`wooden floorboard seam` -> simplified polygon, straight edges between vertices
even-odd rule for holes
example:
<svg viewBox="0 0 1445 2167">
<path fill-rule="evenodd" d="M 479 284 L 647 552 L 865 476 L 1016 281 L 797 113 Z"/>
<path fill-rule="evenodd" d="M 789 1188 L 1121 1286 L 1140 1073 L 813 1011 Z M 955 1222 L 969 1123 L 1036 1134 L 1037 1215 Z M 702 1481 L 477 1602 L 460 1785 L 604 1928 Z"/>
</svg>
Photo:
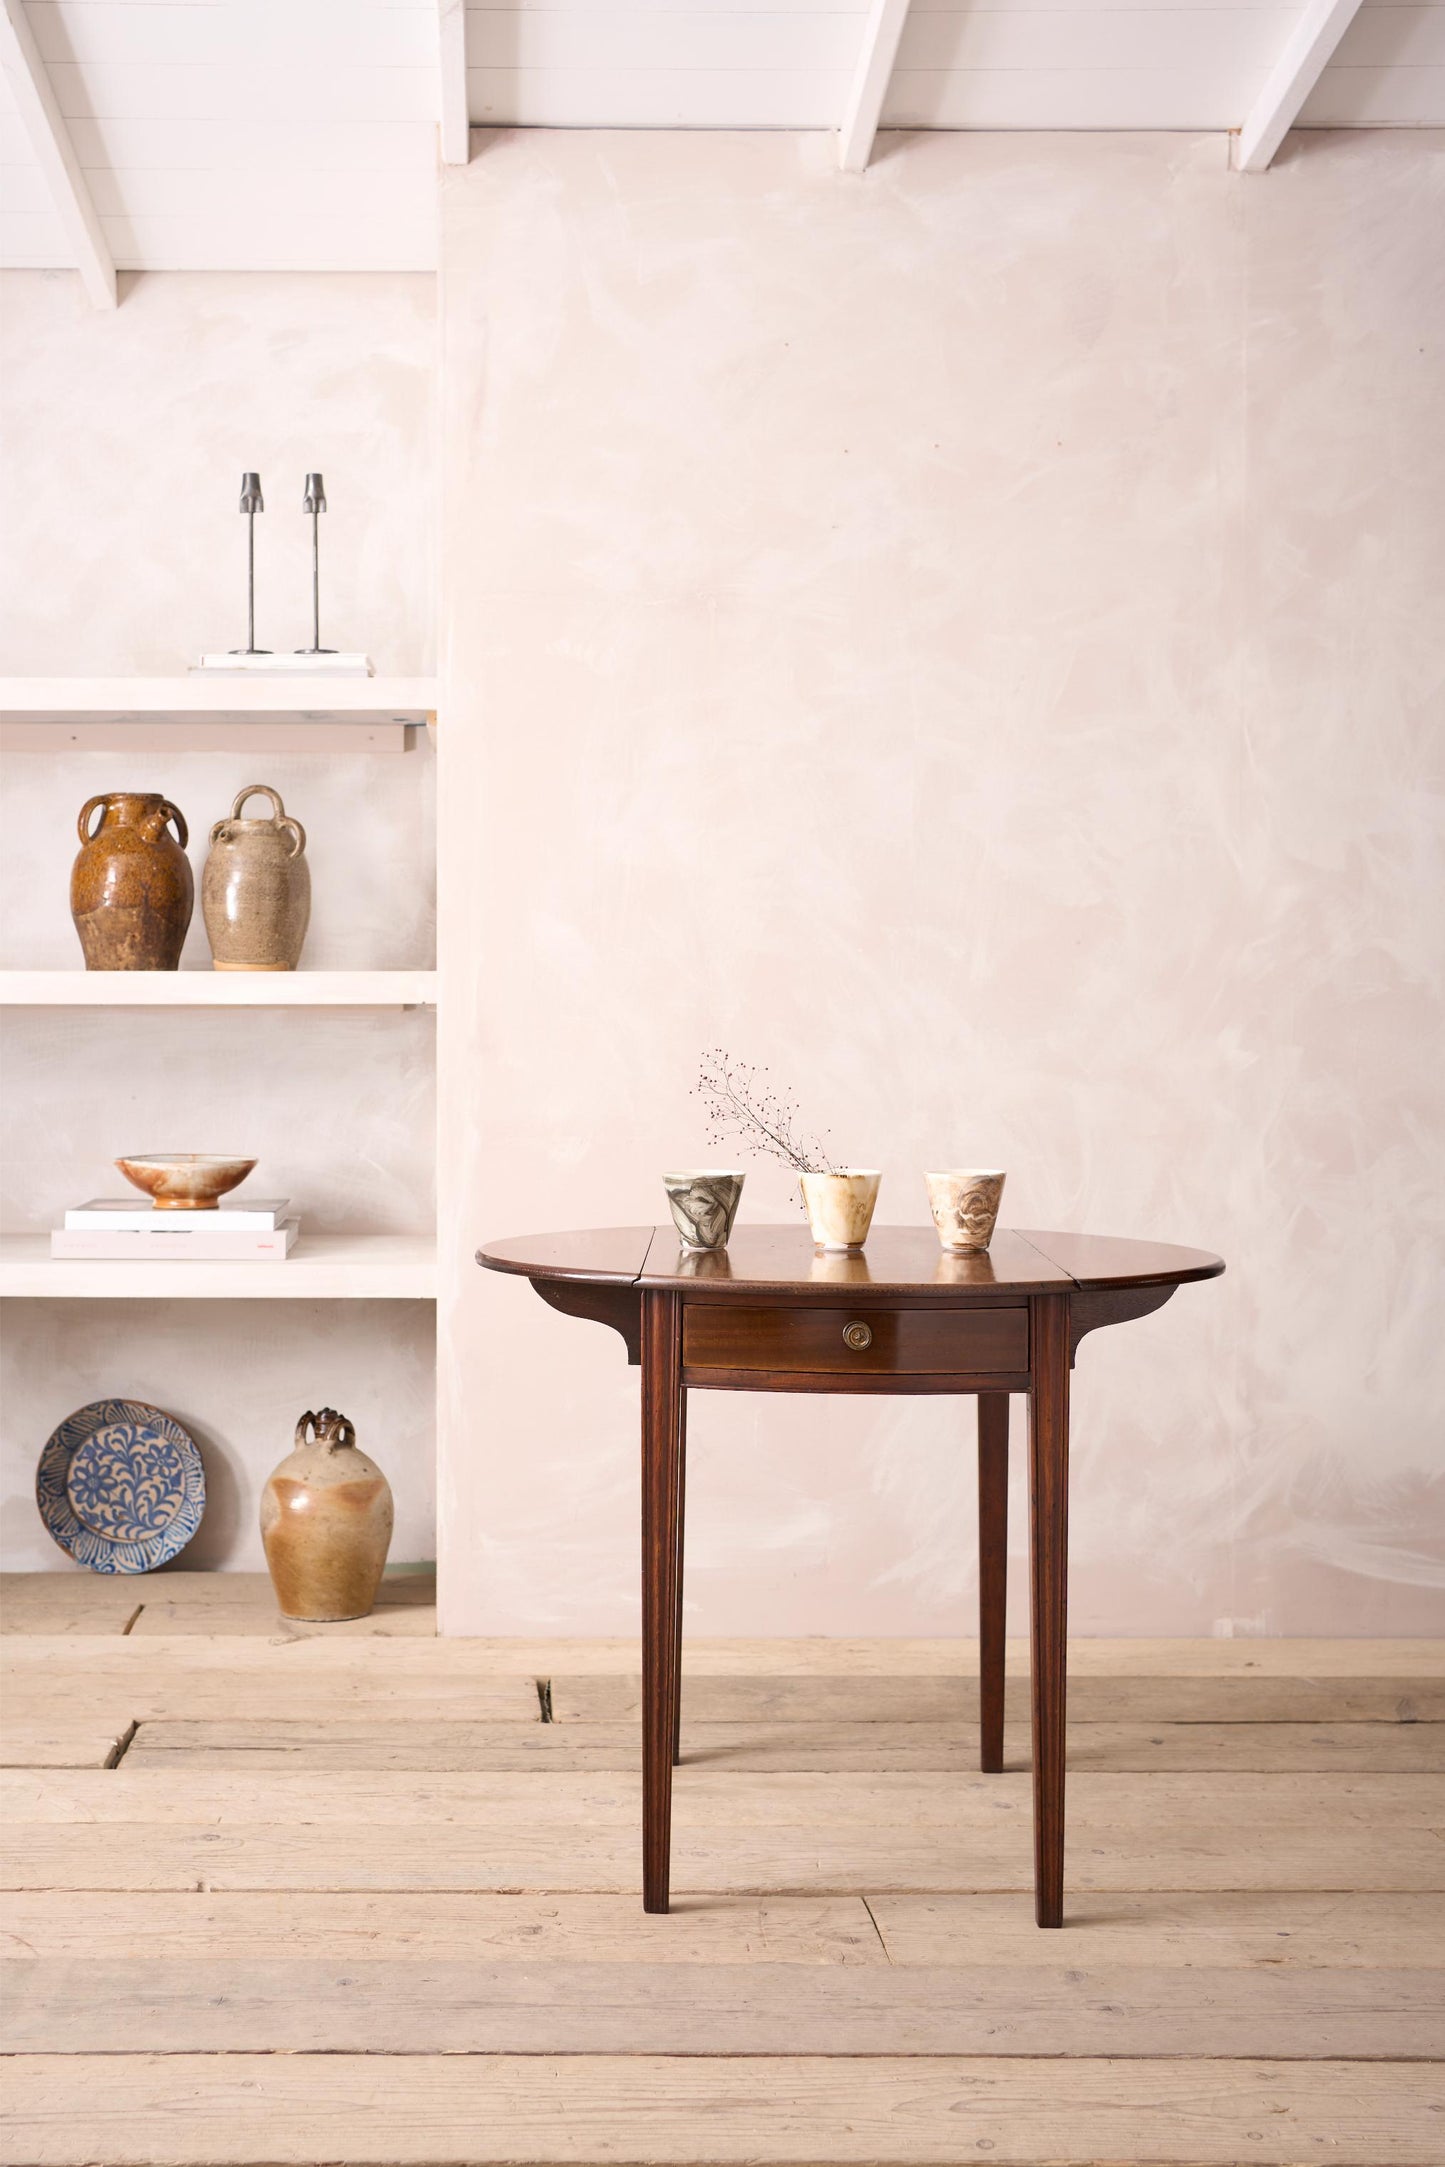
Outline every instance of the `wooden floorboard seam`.
<svg viewBox="0 0 1445 2167">
<path fill-rule="evenodd" d="M 137 1736 L 141 1727 L 139 1721 L 132 1720 L 103 1764 L 105 1770 L 115 1770 L 127 1755 Z"/>
<path fill-rule="evenodd" d="M 872 1927 L 887 1963 L 893 1967 L 894 1961 L 871 1905 L 866 1894 L 860 1894 L 860 1900 Z"/>
</svg>

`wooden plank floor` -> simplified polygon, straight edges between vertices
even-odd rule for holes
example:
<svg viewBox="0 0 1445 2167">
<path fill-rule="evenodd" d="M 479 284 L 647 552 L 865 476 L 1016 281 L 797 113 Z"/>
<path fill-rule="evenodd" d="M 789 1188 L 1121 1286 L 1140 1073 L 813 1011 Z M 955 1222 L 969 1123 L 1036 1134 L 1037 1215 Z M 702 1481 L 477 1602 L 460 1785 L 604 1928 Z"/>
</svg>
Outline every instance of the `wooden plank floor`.
<svg viewBox="0 0 1445 2167">
<path fill-rule="evenodd" d="M 253 1577 L 172 1573 L 125 1583 L 59 1573 L 1 1585 L 5 2159 L 13 2167 L 485 2167 L 485 2163 L 920 2167 L 955 2163 L 1441 2167 L 1445 2145 L 1445 1647 L 1427 1642 L 1078 1642 L 1071 1651 L 1069 1898 L 1063 1933 L 1033 1928 L 1025 1650 L 1012 1649 L 1007 1771 L 977 1774 L 975 1648 L 968 1642 L 709 1642 L 689 1648 L 676 1802 L 676 1910 L 659 1920 L 640 1911 L 636 1652 L 632 1643 L 439 1642 L 426 1578 L 394 1577 L 371 1630 L 286 1627 Z"/>
</svg>

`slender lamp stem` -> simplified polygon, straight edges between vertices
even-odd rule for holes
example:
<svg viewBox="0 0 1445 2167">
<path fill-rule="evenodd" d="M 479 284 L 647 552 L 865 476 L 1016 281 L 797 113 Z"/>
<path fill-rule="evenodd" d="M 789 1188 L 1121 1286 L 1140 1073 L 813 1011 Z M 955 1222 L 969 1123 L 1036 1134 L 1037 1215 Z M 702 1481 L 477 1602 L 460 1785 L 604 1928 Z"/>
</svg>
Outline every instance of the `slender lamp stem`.
<svg viewBox="0 0 1445 2167">
<path fill-rule="evenodd" d="M 297 651 L 318 654 L 332 651 L 321 648 L 319 624 L 319 517 L 327 508 L 323 475 L 317 471 L 306 474 L 303 492 L 303 511 L 311 516 L 313 531 L 312 566 L 313 606 L 313 641 L 310 649 Z"/>
<path fill-rule="evenodd" d="M 255 471 L 243 473 L 239 508 L 248 518 L 248 566 L 247 589 L 248 635 L 246 648 L 235 652 L 250 654 L 260 653 L 255 643 L 255 515 L 264 510 L 260 476 Z"/>
</svg>

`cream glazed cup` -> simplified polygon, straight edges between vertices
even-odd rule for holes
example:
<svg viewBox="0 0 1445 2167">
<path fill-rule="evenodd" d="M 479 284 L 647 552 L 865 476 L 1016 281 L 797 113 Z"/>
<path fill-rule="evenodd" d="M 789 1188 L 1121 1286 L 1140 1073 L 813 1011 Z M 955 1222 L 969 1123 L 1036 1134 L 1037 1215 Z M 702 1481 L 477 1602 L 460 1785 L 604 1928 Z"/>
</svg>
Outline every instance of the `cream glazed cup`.
<svg viewBox="0 0 1445 2167">
<path fill-rule="evenodd" d="M 816 1250 L 826 1253 L 860 1253 L 867 1239 L 882 1178 L 879 1170 L 846 1169 L 834 1172 L 804 1172 L 798 1176 Z"/>
<path fill-rule="evenodd" d="M 942 1248 L 952 1255 L 987 1252 L 994 1232 L 1006 1176 L 1003 1170 L 953 1170 L 925 1174 L 931 1211 Z"/>
</svg>

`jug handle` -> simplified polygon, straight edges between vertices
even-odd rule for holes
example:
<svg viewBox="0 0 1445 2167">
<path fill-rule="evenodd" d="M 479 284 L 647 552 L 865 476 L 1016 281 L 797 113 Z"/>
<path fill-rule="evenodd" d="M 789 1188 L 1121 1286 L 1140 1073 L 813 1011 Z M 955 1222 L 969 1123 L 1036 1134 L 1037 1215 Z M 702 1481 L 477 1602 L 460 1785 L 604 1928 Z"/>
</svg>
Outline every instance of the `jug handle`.
<svg viewBox="0 0 1445 2167">
<path fill-rule="evenodd" d="M 77 830 L 80 841 L 85 845 L 95 838 L 89 830 L 89 822 L 96 809 L 105 807 L 108 801 L 107 795 L 103 794 L 94 796 L 87 800 L 78 817 Z"/>
<path fill-rule="evenodd" d="M 188 829 L 184 816 L 178 808 L 166 799 L 161 807 L 163 827 L 166 821 L 174 822 L 181 848 L 185 849 L 188 845 Z"/>
<path fill-rule="evenodd" d="M 286 818 L 284 804 L 278 792 L 266 785 L 251 785 L 243 789 L 235 798 L 230 819 L 240 818 L 242 805 L 253 795 L 264 795 L 270 800 L 273 820 L 285 824 Z"/>
<path fill-rule="evenodd" d="M 303 826 L 293 816 L 283 816 L 277 823 L 278 827 L 292 838 L 293 846 L 289 853 L 291 859 L 298 858 L 304 852 L 306 844 L 306 835 Z"/>
<path fill-rule="evenodd" d="M 311 1441 L 325 1442 L 328 1450 L 333 1451 L 340 1447 L 354 1447 L 356 1442 L 356 1434 L 353 1425 L 347 1417 L 338 1415 L 336 1434 L 324 1440 L 320 1439 L 318 1417 L 314 1411 L 308 1411 L 301 1416 L 296 1425 L 294 1443 L 298 1448 L 308 1442 L 308 1428 L 312 1434 Z"/>
</svg>

